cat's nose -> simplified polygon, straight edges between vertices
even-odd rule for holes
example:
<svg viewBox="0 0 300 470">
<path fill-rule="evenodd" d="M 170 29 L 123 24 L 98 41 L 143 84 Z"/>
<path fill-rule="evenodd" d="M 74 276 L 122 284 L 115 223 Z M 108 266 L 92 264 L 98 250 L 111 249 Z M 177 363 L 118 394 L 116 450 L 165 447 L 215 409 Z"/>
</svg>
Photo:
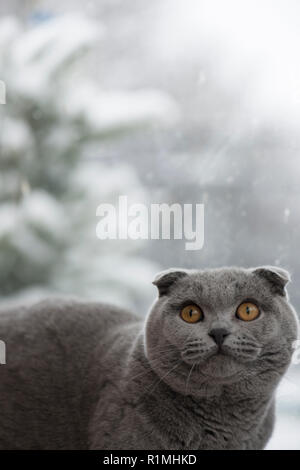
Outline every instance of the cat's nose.
<svg viewBox="0 0 300 470">
<path fill-rule="evenodd" d="M 216 328 L 214 329 L 213 329 L 208 333 L 213 339 L 218 346 L 221 346 L 223 343 L 226 337 L 230 334 L 229 331 L 224 328 Z"/>
</svg>

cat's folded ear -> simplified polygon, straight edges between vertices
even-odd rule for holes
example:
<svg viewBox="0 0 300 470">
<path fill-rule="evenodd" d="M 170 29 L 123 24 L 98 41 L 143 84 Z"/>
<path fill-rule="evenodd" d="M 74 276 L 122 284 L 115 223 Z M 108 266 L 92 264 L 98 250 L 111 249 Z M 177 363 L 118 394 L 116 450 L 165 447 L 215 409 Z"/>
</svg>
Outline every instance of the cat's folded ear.
<svg viewBox="0 0 300 470">
<path fill-rule="evenodd" d="M 253 272 L 259 276 L 267 280 L 275 293 L 284 296 L 286 293 L 285 287 L 287 283 L 291 280 L 290 274 L 285 270 L 281 268 L 270 266 L 264 266 L 253 269 Z"/>
<path fill-rule="evenodd" d="M 169 269 L 161 272 L 156 275 L 154 280 L 152 283 L 157 287 L 159 292 L 159 296 L 162 296 L 167 294 L 171 286 L 180 279 L 185 278 L 188 274 L 188 270 L 186 270 L 178 268 L 171 268 Z"/>
</svg>

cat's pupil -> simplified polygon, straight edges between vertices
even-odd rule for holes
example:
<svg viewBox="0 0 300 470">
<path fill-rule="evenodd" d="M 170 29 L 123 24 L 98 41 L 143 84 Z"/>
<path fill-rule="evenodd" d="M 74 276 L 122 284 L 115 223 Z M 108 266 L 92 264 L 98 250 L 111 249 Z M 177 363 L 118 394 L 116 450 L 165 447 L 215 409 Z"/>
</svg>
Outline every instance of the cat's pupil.
<svg viewBox="0 0 300 470">
<path fill-rule="evenodd" d="M 246 308 L 246 312 L 249 316 L 250 312 L 250 309 L 248 305 Z"/>
<path fill-rule="evenodd" d="M 193 312 L 192 308 L 189 312 L 190 317 L 192 317 L 193 313 Z"/>
</svg>

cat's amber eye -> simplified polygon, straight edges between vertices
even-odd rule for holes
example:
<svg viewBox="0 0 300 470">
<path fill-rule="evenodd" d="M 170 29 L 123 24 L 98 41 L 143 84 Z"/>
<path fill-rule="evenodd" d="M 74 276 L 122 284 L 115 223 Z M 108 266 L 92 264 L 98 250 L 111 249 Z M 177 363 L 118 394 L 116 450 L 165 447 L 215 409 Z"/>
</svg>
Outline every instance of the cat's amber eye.
<svg viewBox="0 0 300 470">
<path fill-rule="evenodd" d="M 196 323 L 202 320 L 203 320 L 204 316 L 202 310 L 197 306 L 192 304 L 184 307 L 181 311 L 180 315 L 182 319 L 186 322 L 191 323 Z"/>
<path fill-rule="evenodd" d="M 251 302 L 244 302 L 239 306 L 237 310 L 236 315 L 240 320 L 247 321 L 252 321 L 259 317 L 260 312 L 258 306 Z"/>
</svg>

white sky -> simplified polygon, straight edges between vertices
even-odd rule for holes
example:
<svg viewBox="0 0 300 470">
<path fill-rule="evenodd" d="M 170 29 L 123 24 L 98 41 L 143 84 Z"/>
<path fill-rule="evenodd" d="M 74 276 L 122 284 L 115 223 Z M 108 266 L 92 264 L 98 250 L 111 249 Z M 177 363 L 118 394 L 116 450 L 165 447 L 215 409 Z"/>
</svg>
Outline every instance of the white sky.
<svg viewBox="0 0 300 470">
<path fill-rule="evenodd" d="M 165 0 L 159 13 L 158 30 L 153 32 L 153 36 L 156 52 L 163 60 L 176 62 L 181 58 L 192 60 L 201 54 L 204 49 L 209 50 L 212 62 L 216 67 L 221 79 L 227 87 L 242 87 L 245 92 L 245 103 L 258 118 L 273 119 L 280 119 L 289 126 L 296 125 L 300 115 L 300 0 Z"/>
</svg>

